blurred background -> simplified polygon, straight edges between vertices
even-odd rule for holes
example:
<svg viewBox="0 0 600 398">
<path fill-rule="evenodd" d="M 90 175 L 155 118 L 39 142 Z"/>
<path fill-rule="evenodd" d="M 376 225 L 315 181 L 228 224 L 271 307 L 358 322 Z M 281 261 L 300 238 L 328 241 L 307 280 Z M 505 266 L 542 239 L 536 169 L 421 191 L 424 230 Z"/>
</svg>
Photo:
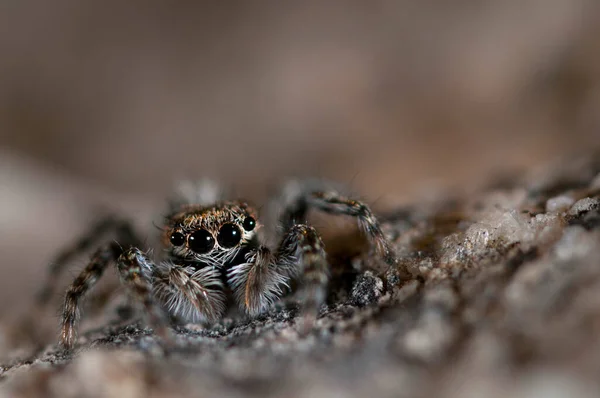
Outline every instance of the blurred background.
<svg viewBox="0 0 600 398">
<path fill-rule="evenodd" d="M 495 174 L 522 170 L 600 144 L 600 4 L 596 0 L 414 1 L 391 0 L 328 2 L 224 2 L 205 5 L 195 1 L 161 2 L 4 0 L 0 6 L 0 306 L 0 314 L 33 296 L 33 288 L 42 282 L 46 265 L 56 250 L 76 237 L 102 209 L 124 212 L 147 227 L 175 181 L 186 178 L 212 177 L 232 187 L 236 193 L 261 203 L 272 185 L 290 176 L 328 177 L 349 184 L 365 198 L 382 206 L 393 206 L 451 189 L 475 186 Z"/>
</svg>

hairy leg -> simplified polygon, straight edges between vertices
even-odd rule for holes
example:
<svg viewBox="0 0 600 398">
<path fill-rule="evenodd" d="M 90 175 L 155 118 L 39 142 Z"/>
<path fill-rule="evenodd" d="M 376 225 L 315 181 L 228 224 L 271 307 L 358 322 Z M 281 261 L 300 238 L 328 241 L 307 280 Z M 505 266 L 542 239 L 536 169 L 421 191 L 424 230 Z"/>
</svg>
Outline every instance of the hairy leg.
<svg viewBox="0 0 600 398">
<path fill-rule="evenodd" d="M 103 217 L 96 222 L 83 236 L 61 251 L 49 265 L 46 278 L 42 286 L 35 295 L 34 302 L 31 309 L 15 320 L 15 327 L 9 338 L 16 344 L 32 344 L 40 349 L 47 343 L 47 338 L 53 331 L 43 324 L 39 324 L 49 307 L 53 306 L 54 299 L 60 286 L 60 277 L 69 264 L 78 256 L 94 247 L 98 247 L 102 239 L 112 233 L 119 243 L 125 245 L 135 245 L 139 243 L 129 222 L 113 217 Z M 103 248 L 95 253 L 92 257 L 92 262 L 100 260 L 101 252 L 108 249 L 110 245 L 106 244 Z M 114 244 L 114 256 L 117 256 L 118 245 Z"/>
<path fill-rule="evenodd" d="M 66 294 L 62 318 L 61 331 L 61 343 L 67 350 L 74 346 L 77 336 L 77 326 L 80 316 L 80 309 L 81 301 L 89 290 L 93 288 L 102 275 L 107 266 L 112 262 L 116 260 L 116 267 L 121 281 L 134 301 L 142 306 L 149 319 L 150 324 L 158 335 L 169 341 L 168 326 L 168 319 L 161 307 L 154 301 L 151 276 L 155 268 L 150 259 L 140 250 L 136 248 L 131 248 L 123 252 L 120 246 L 116 243 L 111 243 L 100 249 L 93 255 L 89 264 L 72 283 Z"/>
<path fill-rule="evenodd" d="M 45 283 L 36 295 L 36 306 L 39 308 L 44 308 L 51 302 L 57 288 L 60 277 L 63 271 L 72 260 L 77 256 L 91 248 L 110 232 L 114 232 L 116 240 L 122 245 L 126 247 L 139 245 L 139 241 L 136 237 L 132 227 L 129 222 L 112 217 L 105 217 L 96 222 L 87 232 L 71 245 L 62 250 L 50 264 Z"/>
<path fill-rule="evenodd" d="M 223 287 L 218 270 L 210 266 L 197 270 L 168 262 L 162 262 L 153 274 L 154 294 L 170 313 L 183 320 L 190 322 L 216 322 L 221 318 L 226 309 L 225 298 Z"/>
<path fill-rule="evenodd" d="M 300 284 L 298 293 L 305 319 L 311 321 L 316 319 L 320 305 L 325 302 L 327 285 L 329 280 L 329 270 L 324 245 L 319 235 L 314 228 L 303 224 L 296 224 L 290 228 L 282 240 L 276 254 L 276 263 L 287 272 L 290 276 L 299 278 Z"/>
<path fill-rule="evenodd" d="M 239 264 L 231 268 L 227 275 L 229 283 L 233 290 L 234 296 L 240 308 L 252 316 L 257 315 L 272 305 L 283 293 L 282 288 L 287 285 L 288 277 L 278 266 L 273 254 L 267 246 L 261 246 L 248 254 L 246 263 Z"/>
<path fill-rule="evenodd" d="M 107 266 L 119 256 L 121 252 L 120 248 L 115 242 L 104 246 L 97 250 L 93 255 L 89 263 L 81 272 L 72 283 L 67 292 L 65 298 L 62 316 L 60 342 L 67 350 L 74 346 L 77 336 L 77 326 L 80 315 L 80 302 L 88 291 L 95 285 L 102 275 Z"/>
<path fill-rule="evenodd" d="M 333 214 L 341 214 L 356 217 L 360 228 L 370 240 L 375 247 L 378 253 L 388 265 L 396 264 L 397 260 L 396 256 L 389 242 L 385 237 L 381 229 L 379 222 L 369 207 L 362 202 L 345 197 L 333 192 L 314 192 L 308 198 L 308 203 L 313 206 L 325 212 Z"/>
<path fill-rule="evenodd" d="M 133 301 L 141 306 L 148 319 L 150 325 L 158 336 L 159 335 L 164 341 L 171 341 L 168 325 L 169 325 L 168 317 L 160 306 L 155 300 L 153 295 L 152 276 L 156 267 L 146 254 L 139 249 L 134 247 L 127 250 L 120 255 L 117 261 L 117 270 L 122 283 L 125 285 Z"/>
<path fill-rule="evenodd" d="M 307 183 L 295 182 L 288 184 L 284 190 L 284 208 L 280 216 L 281 224 L 288 228 L 297 223 L 304 223 L 306 219 L 306 214 L 310 208 L 315 208 L 330 214 L 339 214 L 354 217 L 358 220 L 359 227 L 368 238 L 379 254 L 389 266 L 397 263 L 396 255 L 390 243 L 385 237 L 381 229 L 379 222 L 367 204 L 342 195 L 336 190 L 326 188 L 325 184 L 320 184 L 313 181 Z"/>
<path fill-rule="evenodd" d="M 329 277 L 325 251 L 321 239 L 314 228 L 299 223 L 290 228 L 281 241 L 277 250 L 273 253 L 267 247 L 263 246 L 252 252 L 247 258 L 248 262 L 233 267 L 229 272 L 228 277 L 238 303 L 249 315 L 255 315 L 266 309 L 283 294 L 283 288 L 291 278 L 300 278 L 300 288 L 298 294 L 302 303 L 302 308 L 305 318 L 315 319 L 319 308 L 326 299 L 326 288 Z"/>
</svg>

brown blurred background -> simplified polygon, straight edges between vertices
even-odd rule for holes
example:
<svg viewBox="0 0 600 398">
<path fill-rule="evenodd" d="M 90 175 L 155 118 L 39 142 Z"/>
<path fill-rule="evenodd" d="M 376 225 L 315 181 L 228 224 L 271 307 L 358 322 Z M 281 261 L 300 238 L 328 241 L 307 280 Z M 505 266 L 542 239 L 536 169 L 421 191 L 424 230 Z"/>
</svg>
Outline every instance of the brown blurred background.
<svg viewBox="0 0 600 398">
<path fill-rule="evenodd" d="M 85 228 L 99 207 L 119 209 L 150 225 L 150 216 L 177 179 L 210 176 L 230 185 L 240 194 L 261 202 L 268 187 L 288 176 L 320 176 L 351 183 L 365 198 L 389 205 L 403 203 L 427 193 L 475 185 L 501 170 L 519 170 L 598 144 L 600 136 L 600 4 L 596 0 L 414 1 L 395 0 L 328 2 L 232 2 L 202 6 L 201 2 L 41 1 L 6 0 L 0 7 L 0 312 L 33 294 L 29 291 L 43 280 L 45 265 L 55 251 Z"/>
</svg>

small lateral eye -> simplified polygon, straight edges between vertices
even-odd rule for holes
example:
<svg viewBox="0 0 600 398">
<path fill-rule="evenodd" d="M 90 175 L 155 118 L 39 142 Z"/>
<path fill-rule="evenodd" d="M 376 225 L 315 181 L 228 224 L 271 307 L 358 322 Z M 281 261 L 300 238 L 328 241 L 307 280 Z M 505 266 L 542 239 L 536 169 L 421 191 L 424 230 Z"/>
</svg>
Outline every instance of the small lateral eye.
<svg viewBox="0 0 600 398">
<path fill-rule="evenodd" d="M 183 234 L 179 232 L 173 232 L 170 237 L 170 242 L 175 246 L 181 246 L 184 244 L 185 240 L 185 238 Z"/>
<path fill-rule="evenodd" d="M 209 252 L 213 249 L 215 242 L 214 238 L 207 230 L 202 229 L 194 232 L 188 237 L 188 245 L 190 249 L 199 254 L 204 254 Z"/>
<path fill-rule="evenodd" d="M 246 217 L 243 223 L 243 226 L 246 231 L 251 231 L 255 228 L 256 224 L 256 222 L 254 218 L 250 217 Z"/>
<path fill-rule="evenodd" d="M 221 247 L 226 248 L 231 248 L 235 246 L 240 242 L 241 238 L 241 231 L 236 225 L 232 224 L 226 224 L 221 227 L 217 239 Z"/>
</svg>

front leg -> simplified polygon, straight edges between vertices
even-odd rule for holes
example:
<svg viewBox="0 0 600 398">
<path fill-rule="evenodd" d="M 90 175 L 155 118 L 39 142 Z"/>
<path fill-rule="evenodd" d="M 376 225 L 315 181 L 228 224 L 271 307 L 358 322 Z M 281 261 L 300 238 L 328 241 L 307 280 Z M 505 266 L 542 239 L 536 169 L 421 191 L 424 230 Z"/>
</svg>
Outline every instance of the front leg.
<svg viewBox="0 0 600 398">
<path fill-rule="evenodd" d="M 267 247 L 263 246 L 251 252 L 247 257 L 247 262 L 232 267 L 228 274 L 229 283 L 233 289 L 235 298 L 242 309 L 250 315 L 256 315 L 265 310 L 283 294 L 283 289 L 291 278 L 300 277 L 301 285 L 299 294 L 305 314 L 314 317 L 319 307 L 325 300 L 327 283 L 329 278 L 325 250 L 321 239 L 314 228 L 299 223 L 288 230 L 275 253 L 271 252 Z"/>
<path fill-rule="evenodd" d="M 262 246 L 248 253 L 246 257 L 246 262 L 232 267 L 227 274 L 229 284 L 232 288 L 236 301 L 242 310 L 252 316 L 257 315 L 270 307 L 283 293 L 282 288 L 287 285 L 288 278 L 278 267 L 272 252 L 265 246 Z"/>
<path fill-rule="evenodd" d="M 155 270 L 153 277 L 155 295 L 169 312 L 181 320 L 194 323 L 201 322 L 213 323 L 221 318 L 226 308 L 226 298 L 224 293 L 219 271 L 216 267 L 208 266 L 198 269 L 163 261 Z"/>
<path fill-rule="evenodd" d="M 131 248 L 122 253 L 117 262 L 117 270 L 121 281 L 127 289 L 134 302 L 141 306 L 148 318 L 149 323 L 153 330 L 158 335 L 165 341 L 170 342 L 171 338 L 168 326 L 169 325 L 168 318 L 163 310 L 155 300 L 153 294 L 152 278 L 156 271 L 156 267 L 146 254 L 137 248 Z"/>
</svg>

